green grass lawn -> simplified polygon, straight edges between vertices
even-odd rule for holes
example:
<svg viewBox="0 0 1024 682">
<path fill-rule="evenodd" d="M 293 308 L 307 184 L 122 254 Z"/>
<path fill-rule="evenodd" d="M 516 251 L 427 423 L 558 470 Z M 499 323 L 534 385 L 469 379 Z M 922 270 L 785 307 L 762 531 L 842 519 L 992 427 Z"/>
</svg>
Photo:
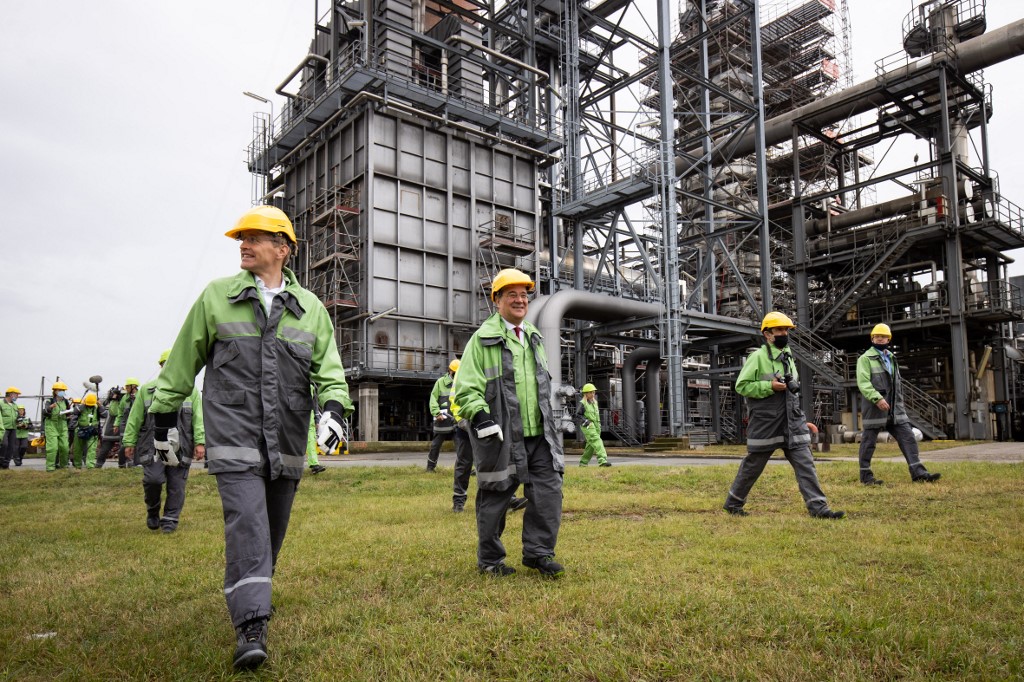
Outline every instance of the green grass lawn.
<svg viewBox="0 0 1024 682">
<path fill-rule="evenodd" d="M 1024 553 L 1022 543 L 1024 475 L 1021 465 L 942 464 L 943 481 L 933 485 L 910 484 L 903 461 L 877 463 L 875 473 L 892 484 L 879 489 L 860 487 L 855 462 L 821 463 L 818 470 L 832 506 L 850 514 L 840 522 L 811 519 L 804 510 L 789 466 L 770 466 L 749 496 L 749 518 L 731 518 L 720 509 L 736 466 L 568 468 L 558 557 L 568 568 L 565 578 L 553 582 L 519 566 L 521 513 L 512 514 L 504 537 L 516 575 L 496 580 L 476 573 L 474 515 L 450 513 L 451 469 L 437 476 L 413 467 L 336 469 L 302 482 L 274 584 L 275 617 L 270 624 L 270 661 L 252 677 L 270 680 L 692 680 L 1021 679 L 1024 674 Z M 146 530 L 139 471 L 110 469 L 86 472 L 4 471 L 0 483 L 0 680 L 201 680 L 229 678 L 234 639 L 221 592 L 224 550 L 219 502 L 213 477 L 194 471 L 180 529 L 168 536 Z"/>
</svg>

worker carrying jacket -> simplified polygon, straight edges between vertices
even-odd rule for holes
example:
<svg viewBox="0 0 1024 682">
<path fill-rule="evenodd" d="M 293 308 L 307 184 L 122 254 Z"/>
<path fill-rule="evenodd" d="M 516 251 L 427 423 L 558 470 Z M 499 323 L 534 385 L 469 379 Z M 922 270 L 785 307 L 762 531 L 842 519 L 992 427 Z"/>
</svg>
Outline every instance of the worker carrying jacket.
<svg viewBox="0 0 1024 682">
<path fill-rule="evenodd" d="M 806 418 L 800 403 L 800 395 L 792 390 L 776 391 L 772 388 L 772 380 L 780 380 L 790 375 L 795 386 L 799 384 L 799 375 L 790 348 L 781 349 L 767 345 L 762 345 L 746 359 L 739 373 L 736 383 L 736 391 L 747 398 L 748 415 L 747 447 L 749 452 L 770 452 L 782 447 L 791 448 L 810 444 L 811 437 Z"/>
<path fill-rule="evenodd" d="M 858 358 L 856 375 L 858 388 L 862 396 L 862 426 L 867 429 L 881 429 L 886 427 L 888 422 L 899 424 L 909 423 L 910 419 L 906 413 L 898 363 L 895 354 L 888 352 L 891 368 L 887 371 L 881 350 L 871 347 Z M 876 404 L 884 398 L 891 407 L 888 411 L 880 409 Z"/>
</svg>

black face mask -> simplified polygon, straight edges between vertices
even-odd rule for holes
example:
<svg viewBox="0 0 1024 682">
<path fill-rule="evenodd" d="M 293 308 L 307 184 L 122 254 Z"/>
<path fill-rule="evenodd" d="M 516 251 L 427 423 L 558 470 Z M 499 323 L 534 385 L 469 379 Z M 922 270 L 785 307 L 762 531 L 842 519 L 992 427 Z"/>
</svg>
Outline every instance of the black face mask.
<svg viewBox="0 0 1024 682">
<path fill-rule="evenodd" d="M 781 349 L 787 347 L 788 343 L 788 335 L 776 335 L 773 339 L 772 343 L 776 348 Z"/>
<path fill-rule="evenodd" d="M 872 343 L 872 345 L 877 351 L 882 352 L 886 351 L 888 348 L 888 344 L 880 344 Z"/>
</svg>

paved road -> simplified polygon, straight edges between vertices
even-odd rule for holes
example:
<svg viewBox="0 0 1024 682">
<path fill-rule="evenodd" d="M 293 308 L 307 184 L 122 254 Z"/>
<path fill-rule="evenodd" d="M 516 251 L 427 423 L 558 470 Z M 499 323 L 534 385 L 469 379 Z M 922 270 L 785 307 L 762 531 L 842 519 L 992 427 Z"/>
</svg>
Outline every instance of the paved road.
<svg viewBox="0 0 1024 682">
<path fill-rule="evenodd" d="M 926 462 L 982 461 L 996 463 L 1024 463 L 1024 443 L 1007 443 L 987 443 L 954 447 L 943 450 L 935 450 L 921 453 L 921 459 Z M 408 453 L 404 452 L 355 454 L 339 458 L 321 458 L 321 463 L 329 467 L 390 466 L 394 467 L 415 466 L 424 466 L 426 461 L 426 447 L 422 453 Z M 657 466 L 686 466 L 737 465 L 739 457 L 678 456 L 654 457 L 639 455 L 616 455 L 613 451 L 608 457 L 614 466 L 652 465 Z M 45 461 L 41 458 L 28 458 L 21 469 L 34 470 L 45 470 Z M 454 452 L 442 452 L 439 463 L 445 467 L 454 467 Z M 856 457 L 830 457 L 826 454 L 825 459 L 836 461 L 856 461 Z M 782 464 L 786 461 L 778 453 L 770 462 L 774 464 Z M 567 463 L 572 467 L 578 460 L 573 456 L 568 456 Z M 902 460 L 901 456 L 890 458 L 874 458 L 878 460 Z M 202 464 L 194 464 L 193 468 L 202 468 Z M 111 468 L 109 461 L 105 468 Z M 590 465 L 596 468 L 596 462 Z"/>
</svg>

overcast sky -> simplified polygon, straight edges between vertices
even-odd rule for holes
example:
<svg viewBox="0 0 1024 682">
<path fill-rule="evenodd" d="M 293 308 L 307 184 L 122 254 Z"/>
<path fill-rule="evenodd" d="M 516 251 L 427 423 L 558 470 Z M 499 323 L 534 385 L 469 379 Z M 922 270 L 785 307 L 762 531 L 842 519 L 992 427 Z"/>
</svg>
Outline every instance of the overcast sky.
<svg viewBox="0 0 1024 682">
<path fill-rule="evenodd" d="M 52 0 L 47 2 L 4 2 L 0 38 L 0 180 L 5 214 L 0 253 L 0 386 L 17 385 L 27 395 L 36 394 L 45 376 L 45 393 L 58 375 L 79 397 L 83 380 L 100 373 L 107 387 L 133 376 L 144 382 L 156 376 L 158 354 L 170 346 L 191 303 L 210 279 L 233 274 L 238 268 L 238 245 L 222 235 L 251 204 L 251 177 L 245 167 L 245 149 L 252 138 L 252 113 L 265 106 L 241 94 L 245 89 L 268 97 L 304 55 L 313 33 L 313 0 L 176 0 L 168 2 Z M 1024 65 L 1021 59 L 985 72 L 996 91 L 991 131 L 993 167 L 1000 173 L 1003 194 L 1024 204 L 1024 158 L 1017 121 L 1024 119 L 1024 93 L 1013 73 Z M 909 0 L 851 0 L 856 83 L 874 75 L 874 61 L 900 49 L 901 21 L 911 7 Z M 1021 0 L 989 0 L 989 28 L 1001 27 L 1024 14 Z M 1024 274 L 1024 266 L 1015 265 L 1013 274 Z M 32 414 L 36 403 L 22 400 Z M 283 103 L 275 96 L 275 115 Z"/>
</svg>

